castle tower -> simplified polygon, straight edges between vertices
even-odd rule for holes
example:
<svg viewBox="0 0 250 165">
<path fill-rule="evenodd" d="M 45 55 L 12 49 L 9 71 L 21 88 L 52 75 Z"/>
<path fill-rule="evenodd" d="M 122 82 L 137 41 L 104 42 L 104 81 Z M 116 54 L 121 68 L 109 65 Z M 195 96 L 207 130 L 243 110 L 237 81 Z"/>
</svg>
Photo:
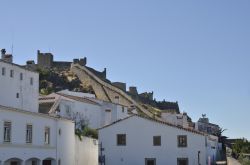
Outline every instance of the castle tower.
<svg viewBox="0 0 250 165">
<path fill-rule="evenodd" d="M 40 50 L 38 50 L 37 53 L 37 63 L 39 67 L 44 68 L 51 68 L 53 65 L 53 54 L 51 53 L 40 53 Z"/>
</svg>

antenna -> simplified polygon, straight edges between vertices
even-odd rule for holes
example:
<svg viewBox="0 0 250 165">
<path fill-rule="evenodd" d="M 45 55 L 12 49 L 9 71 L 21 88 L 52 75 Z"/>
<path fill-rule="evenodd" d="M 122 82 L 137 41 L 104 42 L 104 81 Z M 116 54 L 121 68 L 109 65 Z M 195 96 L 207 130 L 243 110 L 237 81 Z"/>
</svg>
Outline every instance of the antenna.
<svg viewBox="0 0 250 165">
<path fill-rule="evenodd" d="M 13 55 L 14 51 L 14 47 L 12 42 L 11 51 L 12 56 L 15 56 Z"/>
<path fill-rule="evenodd" d="M 14 51 L 14 32 L 12 30 L 11 38 L 12 38 L 11 51 L 12 56 L 15 56 L 13 55 Z"/>
</svg>

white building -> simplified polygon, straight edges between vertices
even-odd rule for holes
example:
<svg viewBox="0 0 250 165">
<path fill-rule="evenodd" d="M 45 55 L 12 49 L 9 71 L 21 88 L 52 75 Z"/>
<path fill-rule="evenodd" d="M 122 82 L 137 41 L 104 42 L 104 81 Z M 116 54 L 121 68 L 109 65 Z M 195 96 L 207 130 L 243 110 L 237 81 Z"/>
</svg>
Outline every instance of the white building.
<svg viewBox="0 0 250 165">
<path fill-rule="evenodd" d="M 216 159 L 220 159 L 221 157 L 220 152 L 222 149 L 222 144 L 218 142 L 218 137 L 211 135 L 207 135 L 206 138 L 206 142 L 207 154 L 206 156 L 208 164 L 210 163 L 211 164 L 216 162 Z"/>
<path fill-rule="evenodd" d="M 105 165 L 129 165 L 133 164 L 140 165 L 162 165 L 166 164 L 173 165 L 206 165 L 208 162 L 208 155 L 210 156 L 210 152 L 206 146 L 207 137 L 203 134 L 197 131 L 180 127 L 164 122 L 142 117 L 137 115 L 133 115 L 99 129 L 99 141 L 102 145 L 103 150 L 100 154 L 101 159 L 105 160 Z"/>
<path fill-rule="evenodd" d="M 38 73 L 30 71 L 18 65 L 0 60 L 0 136 L 0 165 L 75 165 L 75 144 L 74 123 L 70 120 L 60 118 L 38 113 L 38 91 L 39 77 Z"/>
<path fill-rule="evenodd" d="M 55 114 L 67 118 L 74 119 L 77 124 L 79 120 L 87 121 L 88 126 L 91 128 L 99 128 L 103 126 L 111 123 L 117 120 L 122 119 L 128 116 L 128 109 L 125 105 L 116 104 L 100 100 L 93 97 L 86 97 L 86 95 L 80 94 L 77 92 L 69 92 L 66 93 L 62 92 L 54 93 L 47 96 L 41 96 L 39 99 L 40 108 L 40 112 L 44 113 Z"/>
<path fill-rule="evenodd" d="M 167 122 L 169 122 L 177 126 L 180 126 L 186 128 L 191 128 L 190 123 L 188 120 L 188 117 L 186 113 L 182 113 L 178 114 L 174 113 L 164 112 L 164 110 L 162 110 L 161 114 L 161 118 L 165 120 Z"/>
<path fill-rule="evenodd" d="M 38 99 L 39 93 L 38 95 L 39 87 L 39 75 L 38 73 L 27 70 L 18 65 L 0 60 L 0 105 L 4 105 L 10 107 L 21 109 L 23 109 L 34 112 L 37 112 L 38 108 Z"/>
<path fill-rule="evenodd" d="M 209 122 L 209 119 L 207 118 L 205 114 L 203 114 L 201 119 L 200 117 L 199 119 L 195 124 L 195 129 L 202 132 L 212 135 L 218 135 L 220 133 L 220 129 L 219 125 L 215 124 Z"/>
<path fill-rule="evenodd" d="M 0 164 L 3 165 L 54 165 L 58 164 L 65 165 L 74 164 L 75 142 L 74 128 L 74 124 L 72 121 L 64 119 L 52 117 L 47 115 L 2 106 L 0 106 L 0 131 L 2 136 L 0 136 Z"/>
</svg>

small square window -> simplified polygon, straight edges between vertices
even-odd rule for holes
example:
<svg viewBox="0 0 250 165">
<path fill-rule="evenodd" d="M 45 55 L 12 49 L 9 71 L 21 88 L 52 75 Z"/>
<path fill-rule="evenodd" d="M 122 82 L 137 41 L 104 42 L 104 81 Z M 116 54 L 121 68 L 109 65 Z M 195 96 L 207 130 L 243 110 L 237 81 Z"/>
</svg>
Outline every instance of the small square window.
<svg viewBox="0 0 250 165">
<path fill-rule="evenodd" d="M 185 135 L 180 135 L 177 137 L 178 141 L 178 147 L 187 147 L 187 136 Z"/>
<path fill-rule="evenodd" d="M 156 146 L 161 146 L 161 136 L 154 136 L 153 139 L 153 145 Z"/>
<path fill-rule="evenodd" d="M 110 109 L 106 109 L 105 112 L 109 112 L 108 113 L 112 111 Z"/>
<path fill-rule="evenodd" d="M 126 146 L 126 134 L 117 134 L 117 145 L 120 146 Z"/>
</svg>

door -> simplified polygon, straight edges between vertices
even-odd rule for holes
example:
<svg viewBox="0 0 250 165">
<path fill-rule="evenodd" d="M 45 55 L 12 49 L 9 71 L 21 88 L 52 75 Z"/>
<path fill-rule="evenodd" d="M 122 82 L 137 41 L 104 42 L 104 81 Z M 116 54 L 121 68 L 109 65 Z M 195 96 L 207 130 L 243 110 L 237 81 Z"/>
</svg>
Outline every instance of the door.
<svg viewBox="0 0 250 165">
<path fill-rule="evenodd" d="M 188 165 L 188 158 L 177 158 L 177 165 Z"/>
<path fill-rule="evenodd" d="M 112 121 L 111 110 L 110 109 L 106 109 L 105 112 L 105 119 L 104 124 L 107 125 L 111 123 Z"/>
<path fill-rule="evenodd" d="M 51 160 L 43 160 L 43 165 L 52 165 L 51 162 Z"/>
<path fill-rule="evenodd" d="M 16 161 L 12 161 L 11 160 L 10 165 L 18 165 L 18 162 Z"/>
<path fill-rule="evenodd" d="M 154 158 L 145 158 L 145 165 L 156 165 L 156 159 Z"/>
</svg>

